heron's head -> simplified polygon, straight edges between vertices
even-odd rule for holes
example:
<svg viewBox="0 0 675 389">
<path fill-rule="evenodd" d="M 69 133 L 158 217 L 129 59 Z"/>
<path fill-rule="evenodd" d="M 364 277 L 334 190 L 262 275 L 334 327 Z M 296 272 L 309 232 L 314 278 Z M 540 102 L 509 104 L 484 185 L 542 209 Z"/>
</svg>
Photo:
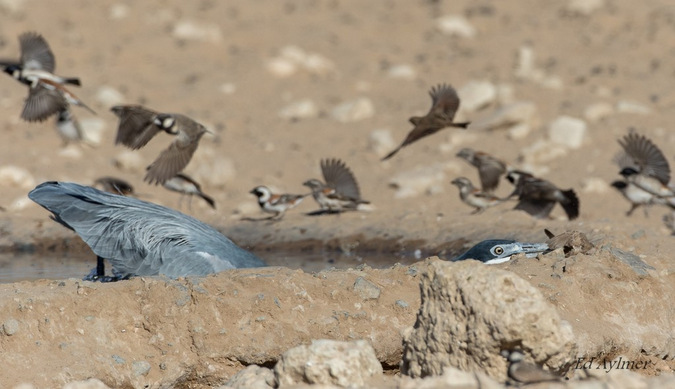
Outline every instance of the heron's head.
<svg viewBox="0 0 675 389">
<path fill-rule="evenodd" d="M 478 260 L 487 264 L 493 264 L 502 263 L 510 260 L 512 255 L 523 253 L 528 257 L 534 257 L 539 253 L 543 252 L 549 249 L 547 243 L 524 243 L 512 240 L 486 240 L 477 244 L 463 254 L 452 260 L 457 261 L 469 259 L 473 259 Z"/>
</svg>

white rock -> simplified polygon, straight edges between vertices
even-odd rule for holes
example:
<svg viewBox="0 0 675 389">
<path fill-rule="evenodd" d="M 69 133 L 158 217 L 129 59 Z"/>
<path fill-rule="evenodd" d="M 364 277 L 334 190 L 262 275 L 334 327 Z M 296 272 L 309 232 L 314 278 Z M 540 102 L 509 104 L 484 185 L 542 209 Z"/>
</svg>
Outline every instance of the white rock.
<svg viewBox="0 0 675 389">
<path fill-rule="evenodd" d="M 289 350 L 282 354 L 274 369 L 279 387 L 301 384 L 327 384 L 345 387 L 362 387 L 371 376 L 382 375 L 383 371 L 380 363 L 377 359 L 371 345 L 366 340 L 359 340 L 348 342 L 323 339 L 312 341 L 311 345 L 298 346 Z"/>
<path fill-rule="evenodd" d="M 297 64 L 302 64 L 306 61 L 308 54 L 304 50 L 297 46 L 291 45 L 283 47 L 280 51 L 280 58 L 284 58 Z"/>
<path fill-rule="evenodd" d="M 306 58 L 302 66 L 308 71 L 313 74 L 320 75 L 324 75 L 334 72 L 335 66 L 332 61 L 325 57 L 319 54 L 314 53 L 310 53 Z"/>
<path fill-rule="evenodd" d="M 102 140 L 103 133 L 105 132 L 106 123 L 103 119 L 96 117 L 91 117 L 80 120 L 80 124 L 82 129 L 84 141 L 92 145 L 97 145 L 101 144 Z"/>
<path fill-rule="evenodd" d="M 219 25 L 204 23 L 199 23 L 188 20 L 183 20 L 176 23 L 173 28 L 172 33 L 173 37 L 182 40 L 205 41 L 216 43 L 222 41 L 222 35 Z"/>
<path fill-rule="evenodd" d="M 369 138 L 368 149 L 372 151 L 381 158 L 393 150 L 397 145 L 394 139 L 390 130 L 386 129 L 379 129 L 371 132 Z"/>
<path fill-rule="evenodd" d="M 564 145 L 553 143 L 552 141 L 542 140 L 538 140 L 529 146 L 522 149 L 519 154 L 523 164 L 526 164 L 535 166 L 544 164 L 558 158 L 566 156 L 568 153 L 568 148 Z"/>
<path fill-rule="evenodd" d="M 82 158 L 82 153 L 81 149 L 77 146 L 73 144 L 70 144 L 65 147 L 59 150 L 58 155 L 62 157 L 73 159 L 77 160 Z"/>
<path fill-rule="evenodd" d="M 26 196 L 23 196 L 13 201 L 8 208 L 11 211 L 19 211 L 27 208 L 34 205 L 35 203 Z"/>
<path fill-rule="evenodd" d="M 404 64 L 400 64 L 402 65 L 397 65 L 393 66 L 388 69 L 387 75 L 392 78 L 408 80 L 413 80 L 417 77 L 417 73 L 412 66 Z"/>
<path fill-rule="evenodd" d="M 405 198 L 416 197 L 422 194 L 435 194 L 444 191 L 447 179 L 446 171 L 450 171 L 453 174 L 458 174 L 461 168 L 454 162 L 447 163 L 436 163 L 432 165 L 420 166 L 413 169 L 402 172 L 394 176 L 389 182 L 389 186 L 396 189 L 394 197 L 398 199 Z"/>
<path fill-rule="evenodd" d="M 532 126 L 527 123 L 521 123 L 513 126 L 508 129 L 508 137 L 515 140 L 520 139 L 527 137 L 532 130 Z"/>
<path fill-rule="evenodd" d="M 198 182 L 204 186 L 212 188 L 222 188 L 236 177 L 236 170 L 234 162 L 230 159 L 224 156 L 214 148 L 204 145 L 198 149 L 188 167 L 189 171 L 188 175 L 192 177 Z"/>
<path fill-rule="evenodd" d="M 331 115 L 336 121 L 343 123 L 347 123 L 359 121 L 373 117 L 375 113 L 374 105 L 370 99 L 365 97 L 362 97 L 355 100 L 345 102 L 337 106 L 332 110 Z"/>
<path fill-rule="evenodd" d="M 23 168 L 17 166 L 11 165 L 6 165 L 1 167 L 0 168 L 0 180 L 3 186 L 8 186 L 17 187 L 25 189 L 33 189 L 35 186 L 35 180 L 31 173 L 27 170 Z"/>
<path fill-rule="evenodd" d="M 272 389 L 277 386 L 273 371 L 267 368 L 254 365 L 250 365 L 237 373 L 227 382 L 227 386 L 218 388 L 221 389 L 249 389 L 247 388 L 256 389 Z"/>
<path fill-rule="evenodd" d="M 115 157 L 112 160 L 113 165 L 119 169 L 124 171 L 137 173 L 144 172 L 147 165 L 146 163 L 138 151 L 128 150 L 124 150 Z"/>
<path fill-rule="evenodd" d="M 447 35 L 456 36 L 467 38 L 473 38 L 476 34 L 476 30 L 470 22 L 465 17 L 458 15 L 446 15 L 439 18 L 435 21 L 437 29 L 442 33 Z"/>
<path fill-rule="evenodd" d="M 499 84 L 495 87 L 497 92 L 496 101 L 501 105 L 505 105 L 513 103 L 516 101 L 515 95 L 515 91 L 513 85 L 509 84 Z"/>
<path fill-rule="evenodd" d="M 98 88 L 96 95 L 96 100 L 103 105 L 112 107 L 113 106 L 125 103 L 126 98 L 123 94 L 113 87 L 105 85 Z"/>
<path fill-rule="evenodd" d="M 109 387 L 101 381 L 95 378 L 91 378 L 84 381 L 77 381 L 68 383 L 63 386 L 63 389 L 109 389 Z"/>
<path fill-rule="evenodd" d="M 583 192 L 590 193 L 597 193 L 602 194 L 608 192 L 610 187 L 608 183 L 602 178 L 596 177 L 588 177 L 583 180 L 581 187 Z"/>
<path fill-rule="evenodd" d="M 597 10 L 605 6 L 605 0 L 570 0 L 566 6 L 566 10 L 572 13 L 587 16 Z"/>
<path fill-rule="evenodd" d="M 313 100 L 307 99 L 294 102 L 287 106 L 281 109 L 278 114 L 279 117 L 285 119 L 300 119 L 313 118 L 319 116 L 319 110 L 317 106 Z"/>
<path fill-rule="evenodd" d="M 113 20 L 120 20 L 125 18 L 129 15 L 130 9 L 131 8 L 127 5 L 122 3 L 118 3 L 111 5 L 109 9 L 109 18 Z"/>
<path fill-rule="evenodd" d="M 471 124 L 472 128 L 493 130 L 501 128 L 509 128 L 515 125 L 523 123 L 529 124 L 533 126 L 536 124 L 536 117 L 537 109 L 535 104 L 531 102 L 525 102 L 521 101 L 505 105 L 499 108 L 488 116 Z"/>
<path fill-rule="evenodd" d="M 334 63 L 327 58 L 317 53 L 308 53 L 299 47 L 292 45 L 281 48 L 279 56 L 268 61 L 267 66 L 269 71 L 279 77 L 287 77 L 296 73 L 298 69 L 303 69 L 312 74 L 323 75 L 333 72 L 336 69 Z"/>
<path fill-rule="evenodd" d="M 488 81 L 471 81 L 458 90 L 458 94 L 461 100 L 460 108 L 469 111 L 476 111 L 493 103 L 497 96 L 497 89 L 494 84 Z"/>
<path fill-rule="evenodd" d="M 549 137 L 552 142 L 566 146 L 572 149 L 577 149 L 581 147 L 587 131 L 587 126 L 584 120 L 566 116 L 561 116 L 557 118 L 549 125 L 548 130 Z"/>
<path fill-rule="evenodd" d="M 637 102 L 624 100 L 618 102 L 616 108 L 619 113 L 636 114 L 640 114 L 644 115 L 652 113 L 652 110 L 648 107 L 644 105 Z"/>
<path fill-rule="evenodd" d="M 298 65 L 294 62 L 288 59 L 284 58 L 277 58 L 270 59 L 267 63 L 267 68 L 269 72 L 278 77 L 283 78 L 288 77 L 296 73 L 298 69 Z"/>
<path fill-rule="evenodd" d="M 26 0 L 0 0 L 0 8 L 7 11 L 11 14 L 15 14 L 19 13 L 23 10 L 25 6 Z"/>
<path fill-rule="evenodd" d="M 228 95 L 234 94 L 236 91 L 236 85 L 233 83 L 225 83 L 221 85 L 220 85 L 219 89 L 221 93 Z"/>
<path fill-rule="evenodd" d="M 559 90 L 563 89 L 564 84 L 561 78 L 557 76 L 551 75 L 544 75 L 539 81 L 538 79 L 540 85 L 546 88 L 555 90 Z"/>
<path fill-rule="evenodd" d="M 531 79 L 536 72 L 534 60 L 535 56 L 534 51 L 532 47 L 528 45 L 523 45 L 519 47 L 517 54 L 517 61 L 515 69 L 515 73 L 516 77 L 524 79 Z"/>
<path fill-rule="evenodd" d="M 589 105 L 584 111 L 584 118 L 592 122 L 596 122 L 600 120 L 604 119 L 610 116 L 614 113 L 614 107 L 609 103 L 603 102 L 600 102 Z"/>
</svg>

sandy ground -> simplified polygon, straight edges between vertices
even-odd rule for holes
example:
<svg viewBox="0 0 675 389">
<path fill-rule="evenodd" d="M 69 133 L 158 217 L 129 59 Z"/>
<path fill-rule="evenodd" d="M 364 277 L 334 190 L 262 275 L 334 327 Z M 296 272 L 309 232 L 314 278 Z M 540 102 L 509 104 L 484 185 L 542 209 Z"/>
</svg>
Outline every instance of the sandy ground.
<svg viewBox="0 0 675 389">
<path fill-rule="evenodd" d="M 88 131 L 100 130 L 100 144 L 63 146 L 52 121 L 26 124 L 19 117 L 27 89 L 9 77 L 0 78 L 0 186 L 0 223 L 0 243 L 6 252 L 29 244 L 41 253 L 88 250 L 69 232 L 49 220 L 46 212 L 25 198 L 31 188 L 45 180 L 65 180 L 88 184 L 102 176 L 112 175 L 132 182 L 141 198 L 178 208 L 179 195 L 142 182 L 144 169 L 171 140 L 163 135 L 135 154 L 141 161 L 130 161 L 129 151 L 113 144 L 117 122 L 109 107 L 117 103 L 139 103 L 160 111 L 185 113 L 208 127 L 215 135 L 206 135 L 185 172 L 195 177 L 218 203 L 216 211 L 194 198 L 191 209 L 182 204 L 182 210 L 212 225 L 276 265 L 285 264 L 273 254 L 279 248 L 318 251 L 328 248 L 346 252 L 373 250 L 389 253 L 456 254 L 466 245 L 489 237 L 544 241 L 544 227 L 557 232 L 577 229 L 602 242 L 639 254 L 665 282 L 673 283 L 675 242 L 660 219 L 667 211 L 656 208 L 627 217 L 628 203 L 608 185 L 619 177 L 612 157 L 621 149 L 616 141 L 632 127 L 656 142 L 671 162 L 675 156 L 675 132 L 671 129 L 675 65 L 672 38 L 675 27 L 675 6 L 664 0 L 638 4 L 629 0 L 576 2 L 601 5 L 588 13 L 570 8 L 571 1 L 331 1 L 141 2 L 35 1 L 0 1 L 0 58 L 18 57 L 18 34 L 36 30 L 46 37 L 56 55 L 58 74 L 81 77 L 84 86 L 72 90 L 99 114 L 95 116 L 77 107 L 74 112 Z M 516 166 L 529 168 L 565 189 L 574 188 L 581 201 L 581 216 L 568 222 L 558 206 L 551 220 L 535 220 L 505 204 L 474 216 L 449 182 L 459 175 L 478 181 L 475 169 L 454 156 L 464 146 L 486 151 Z M 398 144 L 411 128 L 406 119 L 429 110 L 428 88 L 442 82 L 461 88 L 473 81 L 486 81 L 506 92 L 479 110 L 459 112 L 462 118 L 480 123 L 509 101 L 534 103 L 536 116 L 528 121 L 530 132 L 516 138 L 506 129 L 446 130 L 404 149 L 389 162 L 379 162 L 383 152 L 372 145 L 371 132 L 386 129 Z M 304 193 L 303 180 L 320 177 L 319 160 L 333 157 L 343 159 L 356 175 L 364 198 L 373 202 L 373 211 L 315 217 L 304 215 L 317 206 L 310 198 L 277 223 L 245 221 L 241 217 L 262 217 L 250 189 L 263 183 L 283 192 Z M 533 160 L 524 151 L 548 139 L 548 125 L 563 114 L 586 121 L 587 129 L 582 145 L 576 149 L 547 146 Z M 399 199 L 390 183 L 399 173 L 431 167 L 442 171 L 434 184 L 414 196 Z M 344 123 L 333 116 L 336 106 L 366 98 L 373 106 L 361 117 Z M 438 27 L 440 17 L 458 15 L 474 30 L 450 35 Z M 290 119 L 282 114 L 285 108 L 309 100 L 315 109 Z M 531 69 L 519 74 L 521 48 L 529 48 L 534 55 Z M 497 194 L 508 194 L 512 187 L 504 181 Z M 587 109 L 600 107 L 605 114 L 594 117 Z M 11 166 L 27 173 L 18 177 Z M 114 160 L 128 161 L 123 169 Z M 663 309 L 672 309 L 665 299 Z"/>
</svg>

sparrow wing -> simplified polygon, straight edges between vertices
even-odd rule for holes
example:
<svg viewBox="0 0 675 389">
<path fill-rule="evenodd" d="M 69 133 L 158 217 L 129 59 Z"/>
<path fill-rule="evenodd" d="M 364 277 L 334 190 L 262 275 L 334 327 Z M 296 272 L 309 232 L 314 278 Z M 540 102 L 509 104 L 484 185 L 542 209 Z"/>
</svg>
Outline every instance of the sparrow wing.
<svg viewBox="0 0 675 389">
<path fill-rule="evenodd" d="M 520 199 L 515 208 L 514 209 L 518 210 L 522 210 L 534 217 L 542 219 L 548 217 L 548 216 L 556 203 L 555 201 L 541 200 L 524 199 Z"/>
<path fill-rule="evenodd" d="M 153 123 L 154 119 L 159 113 L 138 105 L 121 105 L 112 107 L 111 111 L 120 119 L 115 144 L 122 144 L 136 150 L 146 145 L 158 132 L 163 130 Z"/>
<path fill-rule="evenodd" d="M 331 159 L 329 160 L 321 160 L 321 167 L 323 176 L 327 186 L 334 189 L 340 195 L 355 200 L 361 200 L 359 187 L 350 169 L 339 159 Z"/>
<path fill-rule="evenodd" d="M 20 35 L 19 39 L 21 54 L 21 62 L 24 69 L 42 70 L 53 73 L 55 66 L 55 58 L 45 39 L 40 34 L 33 32 L 27 32 Z"/>
<path fill-rule="evenodd" d="M 654 143 L 644 136 L 631 132 L 619 141 L 626 154 L 632 158 L 634 162 L 639 168 L 640 173 L 658 179 L 663 185 L 668 185 L 670 178 L 670 170 L 668 162 L 662 152 Z"/>
<path fill-rule="evenodd" d="M 158 157 L 148 168 L 144 180 L 152 184 L 162 184 L 176 175 L 186 167 L 198 146 L 198 142 L 185 141 L 185 139 L 179 135 L 173 143 L 165 150 Z"/>
<path fill-rule="evenodd" d="M 452 121 L 458 109 L 460 102 L 458 95 L 455 89 L 449 85 L 445 84 L 439 84 L 431 89 L 429 93 L 432 99 L 432 106 L 427 116 L 436 116 L 448 121 Z"/>
<path fill-rule="evenodd" d="M 506 172 L 506 167 L 502 162 L 490 156 L 480 156 L 479 173 L 482 189 L 483 191 L 490 192 L 497 188 L 501 175 Z"/>
<path fill-rule="evenodd" d="M 56 90 L 45 87 L 42 83 L 38 83 L 36 86 L 29 89 L 29 94 L 26 100 L 21 116 L 21 118 L 29 122 L 38 121 L 44 121 L 49 117 L 60 112 L 68 108 L 68 104 L 64 96 Z"/>
</svg>

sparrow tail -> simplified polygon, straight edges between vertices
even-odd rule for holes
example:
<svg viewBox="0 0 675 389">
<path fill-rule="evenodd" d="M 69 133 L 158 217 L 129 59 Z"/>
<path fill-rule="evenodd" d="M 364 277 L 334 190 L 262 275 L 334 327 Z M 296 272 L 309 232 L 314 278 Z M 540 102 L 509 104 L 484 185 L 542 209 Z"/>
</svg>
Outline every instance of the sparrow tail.
<svg viewBox="0 0 675 389">
<path fill-rule="evenodd" d="M 382 157 L 381 161 L 384 161 L 389 159 L 395 155 L 401 148 L 403 146 L 399 146 L 383 158 Z"/>
<path fill-rule="evenodd" d="M 560 203 L 567 215 L 569 220 L 575 220 L 579 215 L 579 204 L 580 206 L 579 200 L 575 192 L 571 189 L 566 191 L 562 191 L 562 193 L 565 197 L 566 201 Z"/>
<path fill-rule="evenodd" d="M 81 82 L 79 78 L 64 78 L 64 83 L 74 85 L 79 87 L 80 85 L 81 87 Z"/>
<path fill-rule="evenodd" d="M 452 127 L 462 128 L 463 129 L 467 129 L 467 128 L 471 122 L 463 122 L 461 123 L 454 123 L 453 122 Z"/>
</svg>

